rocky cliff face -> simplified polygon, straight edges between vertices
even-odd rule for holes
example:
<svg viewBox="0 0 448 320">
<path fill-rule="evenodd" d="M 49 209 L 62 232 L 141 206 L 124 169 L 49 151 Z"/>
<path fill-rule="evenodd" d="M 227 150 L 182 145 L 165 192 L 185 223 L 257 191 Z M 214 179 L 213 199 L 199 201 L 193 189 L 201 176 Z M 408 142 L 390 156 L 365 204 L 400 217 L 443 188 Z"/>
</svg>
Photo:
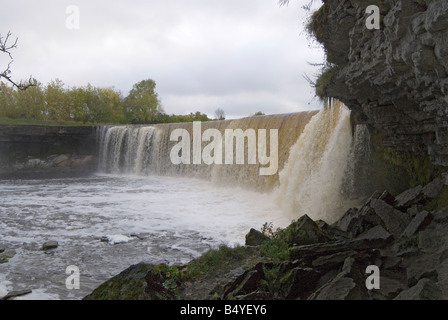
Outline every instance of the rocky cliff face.
<svg viewBox="0 0 448 320">
<path fill-rule="evenodd" d="M 96 132 L 94 127 L 69 127 L 47 126 L 26 126 L 0 125 L 0 177 L 11 177 L 32 174 L 46 174 L 50 173 L 65 174 L 73 174 L 77 175 L 94 171 L 96 168 L 96 157 L 97 152 L 96 137 Z"/>
<path fill-rule="evenodd" d="M 337 98 L 345 103 L 354 113 L 355 123 L 366 123 L 380 132 L 385 146 L 390 147 L 399 152 L 409 152 L 422 155 L 429 155 L 432 163 L 441 166 L 448 166 L 448 2 L 444 0 L 324 0 L 324 5 L 313 17 L 309 26 L 319 42 L 323 44 L 327 53 L 327 59 L 333 66 L 326 74 L 327 79 L 321 82 L 320 92 L 322 96 Z M 366 26 L 366 8 L 370 5 L 377 5 L 381 12 L 381 30 L 369 30 Z"/>
</svg>

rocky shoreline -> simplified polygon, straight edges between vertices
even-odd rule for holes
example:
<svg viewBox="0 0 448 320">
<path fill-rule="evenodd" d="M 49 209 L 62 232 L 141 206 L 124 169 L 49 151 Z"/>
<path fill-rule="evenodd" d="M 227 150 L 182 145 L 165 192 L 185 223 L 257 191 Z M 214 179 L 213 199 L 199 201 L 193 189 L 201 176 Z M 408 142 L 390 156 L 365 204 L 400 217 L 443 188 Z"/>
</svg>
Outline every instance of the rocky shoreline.
<svg viewBox="0 0 448 320">
<path fill-rule="evenodd" d="M 314 221 L 307 216 L 302 217 L 284 229 L 274 231 L 268 224 L 260 231 L 252 229 L 246 237 L 246 246 L 233 248 L 222 247 L 211 251 L 185 265 L 173 266 L 142 263 L 130 267 L 100 286 L 84 299 L 89 300 L 113 299 L 134 300 L 206 300 L 210 299 L 237 300 L 393 300 L 448 299 L 448 182 L 444 175 L 425 186 L 418 186 L 395 196 L 386 191 L 373 193 L 359 209 L 353 208 L 347 211 L 340 220 L 331 225 L 321 221 Z"/>
</svg>

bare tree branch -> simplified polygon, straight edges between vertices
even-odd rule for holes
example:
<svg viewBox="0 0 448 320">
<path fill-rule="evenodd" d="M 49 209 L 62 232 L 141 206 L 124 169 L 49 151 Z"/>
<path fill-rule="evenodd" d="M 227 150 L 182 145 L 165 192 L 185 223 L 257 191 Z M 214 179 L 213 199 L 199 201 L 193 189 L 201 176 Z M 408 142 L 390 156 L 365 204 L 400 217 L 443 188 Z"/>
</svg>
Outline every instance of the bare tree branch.
<svg viewBox="0 0 448 320">
<path fill-rule="evenodd" d="M 7 66 L 4 70 L 0 72 L 0 79 L 2 78 L 11 83 L 12 85 L 21 90 L 25 90 L 31 87 L 36 85 L 36 80 L 30 77 L 28 81 L 26 82 L 21 81 L 18 83 L 13 80 L 11 74 L 11 65 L 14 61 L 10 50 L 17 48 L 18 38 L 16 38 L 14 42 L 10 43 L 11 32 L 8 32 L 5 38 L 0 33 L 0 52 L 7 54 L 10 60 Z"/>
</svg>

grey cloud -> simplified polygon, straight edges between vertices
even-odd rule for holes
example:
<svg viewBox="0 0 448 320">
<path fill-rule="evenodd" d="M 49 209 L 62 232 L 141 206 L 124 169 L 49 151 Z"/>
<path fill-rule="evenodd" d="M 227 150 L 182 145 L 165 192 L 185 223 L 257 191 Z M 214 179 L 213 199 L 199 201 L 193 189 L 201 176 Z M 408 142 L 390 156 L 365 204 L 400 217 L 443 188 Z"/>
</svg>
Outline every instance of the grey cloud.
<svg viewBox="0 0 448 320">
<path fill-rule="evenodd" d="M 306 63 L 323 61 L 323 53 L 318 49 L 310 50 L 304 36 L 300 36 L 299 3 L 279 8 L 276 0 L 228 0 L 114 1 L 58 0 L 32 1 L 17 0 L 3 5 L 0 19 L 7 30 L 0 30 L 2 34 L 10 30 L 19 38 L 19 47 L 14 53 L 13 73 L 15 77 L 26 78 L 31 74 L 44 83 L 59 77 L 69 86 L 78 86 L 90 83 L 97 86 L 114 86 L 125 94 L 136 82 L 149 77 L 156 81 L 159 94 L 168 113 L 181 113 L 196 111 L 213 114 L 213 108 L 223 107 L 228 115 L 245 116 L 259 110 L 269 113 L 298 111 L 318 108 L 319 104 L 313 100 L 312 90 L 302 76 L 303 72 L 311 75 L 315 70 Z M 66 6 L 79 5 L 81 17 L 81 29 L 73 31 L 65 28 Z"/>
</svg>

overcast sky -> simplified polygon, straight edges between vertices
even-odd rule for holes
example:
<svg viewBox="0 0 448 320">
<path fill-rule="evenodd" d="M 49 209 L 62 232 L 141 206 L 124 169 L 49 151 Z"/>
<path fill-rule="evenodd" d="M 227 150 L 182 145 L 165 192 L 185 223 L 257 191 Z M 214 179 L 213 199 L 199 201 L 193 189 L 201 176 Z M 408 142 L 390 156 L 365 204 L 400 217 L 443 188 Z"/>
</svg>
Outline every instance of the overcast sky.
<svg viewBox="0 0 448 320">
<path fill-rule="evenodd" d="M 288 7 L 279 7 L 277 0 L 146 0 L 83 1 L 47 0 L 36 1 L 14 0 L 2 4 L 0 15 L 2 36 L 10 30 L 19 39 L 18 48 L 13 51 L 14 59 L 12 74 L 15 80 L 26 79 L 31 75 L 44 84 L 59 77 L 67 86 L 83 86 L 88 83 L 101 87 L 113 86 L 126 96 L 134 83 L 150 78 L 154 80 L 164 109 L 168 113 L 184 114 L 194 111 L 200 111 L 212 116 L 217 108 L 223 108 L 228 118 L 242 117 L 261 111 L 269 114 L 295 112 L 321 108 L 319 101 L 314 96 L 314 91 L 303 77 L 305 73 L 311 76 L 319 70 L 307 63 L 320 63 L 324 60 L 322 50 L 312 45 L 303 30 L 305 13 L 300 7 L 309 0 L 291 0 Z M 70 4 L 79 7 L 79 29 L 68 29 L 66 23 L 72 16 L 65 11 Z"/>
</svg>

